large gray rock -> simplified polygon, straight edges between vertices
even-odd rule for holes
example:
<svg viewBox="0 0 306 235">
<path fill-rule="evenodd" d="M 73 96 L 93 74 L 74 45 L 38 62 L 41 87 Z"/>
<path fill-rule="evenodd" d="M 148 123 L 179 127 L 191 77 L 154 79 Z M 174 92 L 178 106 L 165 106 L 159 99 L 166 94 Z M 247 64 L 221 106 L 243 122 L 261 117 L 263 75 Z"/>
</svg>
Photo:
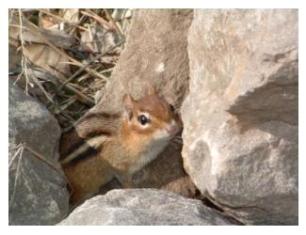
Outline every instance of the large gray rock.
<svg viewBox="0 0 306 235">
<path fill-rule="evenodd" d="M 203 205 L 200 200 L 188 199 L 176 194 L 160 190 L 152 189 L 127 189 L 125 190 L 113 190 L 102 196 L 97 196 L 87 201 L 76 209 L 64 220 L 59 225 L 230 225 L 234 223 L 220 213 Z"/>
<path fill-rule="evenodd" d="M 184 166 L 198 188 L 228 212 L 245 223 L 256 224 L 298 224 L 298 82 L 298 10 L 195 10 L 193 22 L 189 32 L 188 47 L 190 62 L 190 92 L 183 104 L 182 115 L 184 126 L 183 138 L 184 142 L 183 151 Z"/>
<path fill-rule="evenodd" d="M 9 189 L 9 224 L 14 225 L 29 225 L 54 224 L 60 221 L 68 212 L 68 203 L 69 197 L 64 176 L 57 162 L 58 156 L 57 142 L 60 136 L 60 129 L 54 117 L 50 115 L 46 108 L 27 95 L 10 81 L 9 88 Z"/>
<path fill-rule="evenodd" d="M 193 14 L 193 10 L 151 10 L 142 9 L 133 11 L 133 15 L 124 50 L 120 56 L 120 58 L 105 89 L 101 91 L 102 96 L 100 101 L 91 111 L 118 111 L 121 107 L 123 95 L 128 92 L 136 99 L 141 98 L 144 94 L 148 84 L 153 85 L 162 94 L 168 102 L 177 108 L 179 108 L 184 97 L 188 90 L 189 70 L 187 47 L 187 37 Z M 186 190 L 179 190 L 180 186 L 177 183 L 175 188 L 166 186 L 175 182 L 184 182 L 177 179 L 186 176 L 183 168 L 181 154 L 181 146 L 171 143 L 157 159 L 139 172 L 133 177 L 135 187 L 142 187 L 157 188 L 164 187 L 185 195 L 189 195 L 182 191 L 195 191 L 191 180 L 188 184 L 190 189 Z"/>
<path fill-rule="evenodd" d="M 145 88 L 148 83 L 155 86 L 160 93 L 164 94 L 169 103 L 179 107 L 185 95 L 188 91 L 189 71 L 187 44 L 187 40 L 188 30 L 191 24 L 193 14 L 193 10 L 161 9 L 142 9 L 133 11 L 133 16 L 127 37 L 127 41 L 125 47 L 113 72 L 111 81 L 107 83 L 105 89 L 101 92 L 103 95 L 100 101 L 96 106 L 97 109 L 109 110 L 120 109 L 124 93 L 129 92 L 133 97 L 137 99 L 144 95 Z"/>
</svg>

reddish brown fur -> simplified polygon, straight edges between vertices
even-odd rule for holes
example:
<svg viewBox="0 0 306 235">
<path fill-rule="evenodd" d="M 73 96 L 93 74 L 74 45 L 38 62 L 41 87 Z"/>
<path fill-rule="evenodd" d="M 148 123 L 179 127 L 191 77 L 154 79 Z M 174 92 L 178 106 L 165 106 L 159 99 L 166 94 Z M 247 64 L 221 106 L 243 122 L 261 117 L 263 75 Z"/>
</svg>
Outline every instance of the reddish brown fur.
<svg viewBox="0 0 306 235">
<path fill-rule="evenodd" d="M 163 128 L 165 124 L 171 123 L 170 122 L 173 117 L 174 119 L 174 113 L 171 112 L 169 104 L 162 98 L 155 94 L 147 96 L 138 101 L 134 101 L 133 112 L 133 117 L 134 119 L 131 126 L 130 125 L 131 130 L 136 131 L 142 134 L 147 134 L 158 129 L 159 128 Z M 152 120 L 150 127 L 145 129 L 141 128 L 136 118 L 143 112 L 149 113 Z"/>
<path fill-rule="evenodd" d="M 174 119 L 179 127 L 181 123 L 177 115 L 171 109 L 169 105 L 165 100 L 154 93 L 152 93 L 135 102 L 131 97 L 124 97 L 124 108 L 133 114 L 131 120 L 128 115 L 124 115 L 120 118 L 122 124 L 117 127 L 116 131 L 110 131 L 106 141 L 102 143 L 101 149 L 96 156 L 85 158 L 75 164 L 72 163 L 63 165 L 64 170 L 69 180 L 72 187 L 72 202 L 75 204 L 81 202 L 89 195 L 98 191 L 99 187 L 105 184 L 114 177 L 119 177 L 119 181 L 125 185 L 129 184 L 131 175 L 130 169 L 140 161 L 145 161 L 145 155 L 153 142 L 153 133 L 158 130 L 162 129 Z M 76 128 L 77 133 L 81 133 L 83 138 L 86 134 L 88 129 L 94 132 L 96 127 L 96 133 L 104 133 L 104 130 L 109 130 L 106 125 L 95 125 L 101 122 L 93 118 L 86 119 L 86 115 Z M 144 129 L 138 121 L 137 118 L 141 112 L 145 112 L 149 114 L 151 119 L 150 124 Z M 71 143 L 75 144 L 76 130 L 63 138 L 64 149 L 69 148 L 67 140 L 72 137 Z M 87 116 L 90 117 L 89 113 Z"/>
</svg>

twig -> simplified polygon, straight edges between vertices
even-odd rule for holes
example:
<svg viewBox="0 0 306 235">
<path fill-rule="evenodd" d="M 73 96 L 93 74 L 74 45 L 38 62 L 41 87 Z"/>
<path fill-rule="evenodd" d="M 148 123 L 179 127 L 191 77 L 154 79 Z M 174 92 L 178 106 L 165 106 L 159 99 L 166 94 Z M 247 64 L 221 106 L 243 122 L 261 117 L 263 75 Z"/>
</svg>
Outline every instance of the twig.
<svg viewBox="0 0 306 235">
<path fill-rule="evenodd" d="M 87 62 L 86 63 L 86 64 L 82 66 L 73 74 L 68 78 L 67 78 L 57 90 L 60 91 L 64 86 L 70 82 L 76 77 L 89 67 L 91 64 L 91 63 L 95 61 L 102 56 L 104 55 L 100 54 L 94 57 L 94 58 Z M 103 76 L 103 79 L 106 80 L 107 80 L 107 78 Z"/>
<path fill-rule="evenodd" d="M 13 191 L 12 196 L 9 202 L 10 205 L 12 205 L 13 200 L 14 202 L 16 191 L 17 185 L 17 181 L 20 174 L 20 165 L 23 156 L 24 146 L 21 144 L 15 147 L 18 148 L 12 159 L 9 164 L 9 166 L 10 168 L 13 162 L 18 155 L 19 157 L 17 164 L 17 167 L 15 177 Z"/>
<path fill-rule="evenodd" d="M 25 144 L 27 143 L 23 143 L 24 148 L 33 154 L 33 156 L 34 156 L 41 161 L 45 163 L 54 170 L 59 173 L 62 174 L 61 168 L 57 167 L 51 162 L 44 157 L 36 151 L 34 150 L 30 147 Z"/>
<path fill-rule="evenodd" d="M 75 88 L 70 85 L 71 84 L 67 84 L 62 87 L 65 87 L 69 90 L 77 95 L 78 100 L 82 101 L 81 102 L 91 106 L 95 104 L 94 101 L 94 100 L 83 94 Z M 58 73 L 56 75 L 54 74 L 52 75 L 57 76 L 59 82 L 63 85 L 66 80 L 66 79 L 62 74 Z M 54 72 L 49 71 L 52 73 Z"/>
<path fill-rule="evenodd" d="M 118 26 L 112 17 L 108 12 L 109 11 L 105 10 L 104 11 L 107 17 L 110 21 L 113 26 L 114 29 L 115 27 L 115 30 L 119 33 L 121 37 L 125 37 L 124 36 L 123 32 L 119 26 L 118 28 Z"/>
<path fill-rule="evenodd" d="M 66 103 L 66 104 L 61 105 L 56 111 L 54 111 L 55 114 L 59 114 L 61 113 L 76 101 L 78 99 L 75 97 L 70 97 Z"/>
<path fill-rule="evenodd" d="M 105 73 L 112 72 L 114 68 L 113 67 L 111 68 L 102 70 L 100 73 Z"/>
<path fill-rule="evenodd" d="M 75 119 L 73 119 L 69 114 L 62 112 L 61 114 L 67 121 L 68 119 L 67 123 L 68 122 L 70 126 L 73 125 L 74 121 L 75 123 Z"/>
<path fill-rule="evenodd" d="M 35 83 L 41 90 L 48 100 L 52 103 L 54 103 L 53 99 L 52 98 L 49 94 L 44 88 L 39 80 L 37 79 L 33 73 L 32 74 L 32 78 Z"/>
<path fill-rule="evenodd" d="M 80 82 L 90 77 L 90 74 L 87 73 L 77 79 L 78 82 Z"/>
<path fill-rule="evenodd" d="M 86 30 L 86 28 L 81 26 L 80 25 L 83 20 L 84 20 L 85 16 L 82 15 L 76 24 L 76 25 L 78 25 L 73 28 L 72 29 L 69 33 L 69 35 L 73 35 L 73 34 L 76 30 L 77 28 L 81 28 L 79 29 L 83 28 L 83 30 Z M 80 27 L 77 27 L 78 26 Z"/>
<path fill-rule="evenodd" d="M 24 53 L 23 53 L 25 49 L 24 45 L 23 30 L 23 25 L 22 14 L 21 9 L 18 9 L 19 22 L 20 26 L 19 35 L 21 46 L 22 55 L 21 58 L 21 65 L 23 69 L 19 76 L 17 78 L 16 82 L 20 79 L 23 74 L 24 74 L 26 80 L 25 89 L 26 94 L 28 95 L 28 85 L 29 83 L 32 87 L 33 86 L 30 80 L 28 72 L 28 67 L 26 59 L 24 56 Z"/>
</svg>

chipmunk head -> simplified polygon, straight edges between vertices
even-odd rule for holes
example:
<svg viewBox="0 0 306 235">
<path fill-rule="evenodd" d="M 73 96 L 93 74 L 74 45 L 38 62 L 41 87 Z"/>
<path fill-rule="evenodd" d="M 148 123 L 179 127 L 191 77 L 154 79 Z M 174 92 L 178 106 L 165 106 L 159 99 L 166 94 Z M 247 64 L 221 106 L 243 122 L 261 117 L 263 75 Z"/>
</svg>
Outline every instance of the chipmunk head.
<svg viewBox="0 0 306 235">
<path fill-rule="evenodd" d="M 125 124 L 128 129 L 132 132 L 142 137 L 144 141 L 149 138 L 157 141 L 169 140 L 177 134 L 181 129 L 182 125 L 180 119 L 178 115 L 175 111 L 172 105 L 168 104 L 165 99 L 157 94 L 154 88 L 152 88 L 147 91 L 147 95 L 142 98 L 138 100 L 134 100 L 130 95 L 125 95 L 123 99 L 124 109 L 124 114 Z"/>
</svg>

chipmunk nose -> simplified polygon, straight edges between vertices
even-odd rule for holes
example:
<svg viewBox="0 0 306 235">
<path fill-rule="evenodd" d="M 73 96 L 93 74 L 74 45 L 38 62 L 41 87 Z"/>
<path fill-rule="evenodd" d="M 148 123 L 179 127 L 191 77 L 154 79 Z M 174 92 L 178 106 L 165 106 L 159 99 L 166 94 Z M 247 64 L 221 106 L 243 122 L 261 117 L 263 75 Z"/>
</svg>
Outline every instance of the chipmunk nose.
<svg viewBox="0 0 306 235">
<path fill-rule="evenodd" d="M 178 124 L 174 121 L 172 121 L 171 124 L 169 124 L 166 128 L 166 129 L 170 136 L 175 136 L 180 130 L 181 129 Z"/>
</svg>

